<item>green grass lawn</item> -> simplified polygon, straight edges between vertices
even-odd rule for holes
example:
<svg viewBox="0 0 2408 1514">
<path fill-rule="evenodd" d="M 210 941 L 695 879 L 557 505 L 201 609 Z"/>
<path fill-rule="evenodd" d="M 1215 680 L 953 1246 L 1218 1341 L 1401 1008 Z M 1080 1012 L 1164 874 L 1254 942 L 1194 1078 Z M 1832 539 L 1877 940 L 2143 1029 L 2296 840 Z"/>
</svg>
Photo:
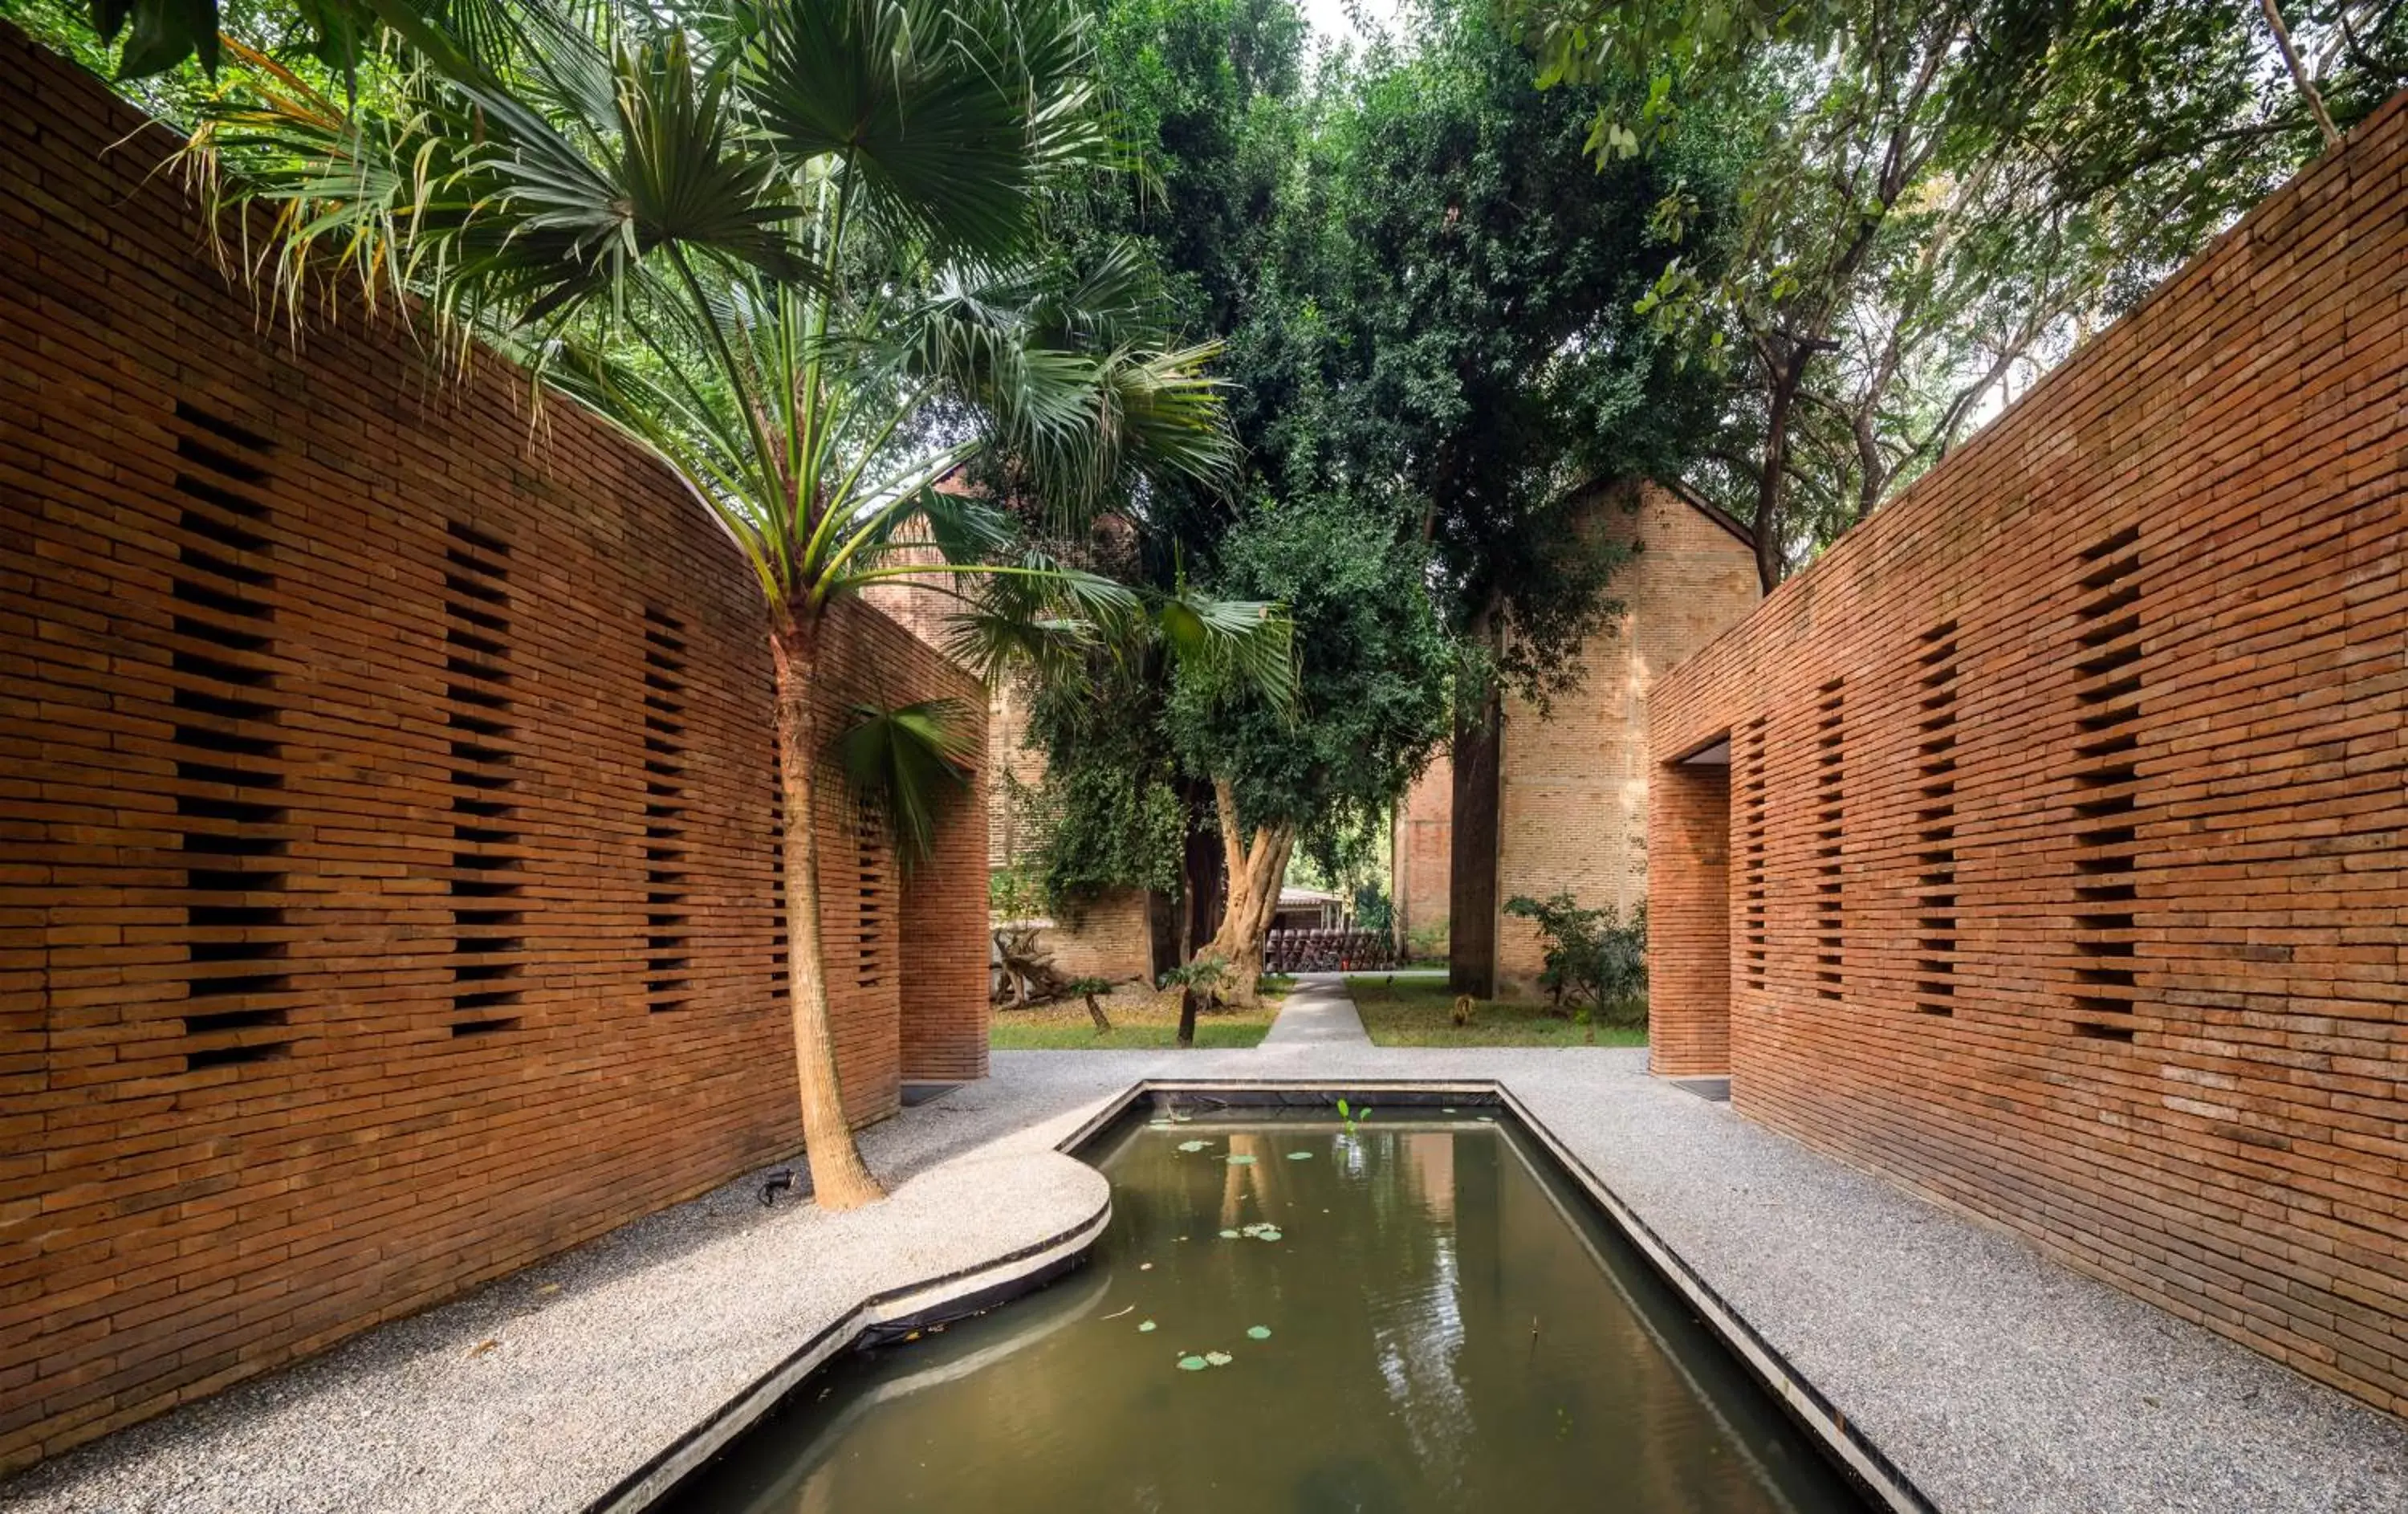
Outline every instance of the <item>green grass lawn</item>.
<svg viewBox="0 0 2408 1514">
<path fill-rule="evenodd" d="M 1346 982 L 1371 1040 L 1377 1045 L 1405 1046 L 1577 1046 L 1590 1044 L 1587 1029 L 1554 1013 L 1542 1002 L 1477 1002 L 1469 1027 L 1458 1028 L 1452 1023 L 1453 996 L 1442 978 L 1397 976 L 1391 984 L 1386 973 L 1349 973 Z M 1630 1025 L 1598 1024 L 1594 1028 L 1594 1045 L 1612 1046 L 1644 1046 L 1647 1039 L 1643 1022 Z"/>
<path fill-rule="evenodd" d="M 1131 986 L 1099 1001 L 1114 1030 L 1098 1036 L 1082 1002 L 1075 998 L 1025 1009 L 996 1008 L 991 1017 L 990 1045 L 997 1050 L 1115 1050 L 1168 1048 L 1175 1045 L 1180 1000 L 1176 992 L 1158 992 Z M 1196 1045 L 1200 1049 L 1248 1048 L 1260 1043 L 1277 1012 L 1285 988 L 1267 981 L 1259 1009 L 1209 1011 L 1198 1017 Z"/>
</svg>

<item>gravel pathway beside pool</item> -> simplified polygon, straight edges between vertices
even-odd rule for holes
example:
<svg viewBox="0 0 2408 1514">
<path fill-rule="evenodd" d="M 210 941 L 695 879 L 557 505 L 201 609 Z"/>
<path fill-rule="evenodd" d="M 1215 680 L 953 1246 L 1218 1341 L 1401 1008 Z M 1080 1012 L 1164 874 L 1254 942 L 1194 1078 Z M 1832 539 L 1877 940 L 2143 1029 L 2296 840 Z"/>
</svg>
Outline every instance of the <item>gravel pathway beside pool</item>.
<svg viewBox="0 0 2408 1514">
<path fill-rule="evenodd" d="M 751 1178 L 428 1313 L 383 1327 L 316 1359 L 73 1453 L 0 1489 L 10 1514 L 273 1514 L 280 1510 L 577 1512 L 865 1299 L 1076 1230 L 1107 1203 L 1101 1177 L 1051 1148 L 1138 1079 L 1497 1079 L 1948 1514 L 2383 1514 L 2408 1508 L 2408 1427 L 2050 1262 L 2034 1250 L 1747 1123 L 1728 1109 L 1645 1076 L 1643 1051 L 1610 1049 L 1426 1050 L 1289 1041 L 1245 1052 L 998 1052 L 993 1074 L 868 1132 L 867 1155 L 896 1189 L 889 1204 L 834 1218 L 796 1204 L 763 1210 Z"/>
</svg>

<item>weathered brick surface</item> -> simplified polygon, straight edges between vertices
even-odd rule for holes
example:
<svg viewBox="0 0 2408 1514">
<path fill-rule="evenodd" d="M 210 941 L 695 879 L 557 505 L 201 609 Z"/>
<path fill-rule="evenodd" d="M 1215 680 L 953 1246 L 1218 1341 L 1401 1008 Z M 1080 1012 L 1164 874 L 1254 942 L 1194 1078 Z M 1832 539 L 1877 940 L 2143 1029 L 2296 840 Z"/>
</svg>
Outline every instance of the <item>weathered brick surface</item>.
<svg viewBox="0 0 2408 1514">
<path fill-rule="evenodd" d="M 1139 888 L 1112 889 L 1093 900 L 1062 910 L 1039 935 L 1039 945 L 1052 956 L 1055 967 L 1073 977 L 1096 976 L 1117 982 L 1153 982 L 1153 942 L 1147 894 Z"/>
<path fill-rule="evenodd" d="M 1665 763 L 1726 732 L 1734 739 L 1728 916 L 1655 915 L 1656 961 L 1690 960 L 1725 934 L 1734 1103 L 1754 1117 L 2028 1234 L 2071 1262 L 2375 1404 L 2408 1410 L 2408 990 L 2402 984 L 2408 697 L 2408 113 L 2396 102 L 2033 392 L 1654 691 L 1652 750 Z M 1662 806 L 1651 835 L 1660 901 L 1684 817 Z M 1662 986 L 1658 1024 L 1707 1041 Z"/>
<path fill-rule="evenodd" d="M 1641 547 L 1611 586 L 1627 613 L 1583 645 L 1583 682 L 1544 715 L 1524 700 L 1508 701 L 1501 761 L 1497 939 L 1498 991 L 1532 995 L 1544 962 L 1541 943 L 1528 921 L 1501 913 L 1514 895 L 1544 897 L 1568 888 L 1585 905 L 1629 911 L 1648 897 L 1649 700 L 1657 677 L 1745 615 L 1760 599 L 1752 549 L 1733 526 L 1673 490 L 1652 483 L 1600 492 L 1584 515 L 1591 528 Z M 1396 894 L 1406 931 L 1445 924 L 1449 912 L 1451 773 L 1443 753 L 1398 811 L 1393 841 Z"/>
<path fill-rule="evenodd" d="M 1545 716 L 1520 700 L 1508 702 L 1500 774 L 1501 815 L 1498 869 L 1498 978 L 1500 992 L 1535 993 L 1543 960 L 1542 944 L 1529 921 L 1500 913 L 1516 894 L 1541 898 L 1569 888 L 1584 905 L 1627 912 L 1648 898 L 1649 702 L 1657 677 L 1744 616 L 1761 598 L 1751 547 L 1728 525 L 1677 493 L 1651 483 L 1637 488 L 1635 502 L 1619 490 L 1600 497 L 1588 517 L 1609 539 L 1632 541 L 1640 548 L 1611 587 L 1628 609 L 1618 623 L 1590 637 L 1582 650 L 1584 683 Z"/>
<path fill-rule="evenodd" d="M 214 270 L 157 133 L 86 77 L 0 27 L 0 1468 L 50 1453 L 560 1250 L 796 1146 L 798 1126 L 777 934 L 768 676 L 758 594 L 732 549 L 665 473 L 573 406 L 552 404 L 531 435 L 523 382 L 494 370 L 458 384 L 433 374 L 407 334 L 354 310 L 294 343 Z M 848 1102 L 864 1120 L 892 1110 L 902 1075 L 972 1076 L 984 1069 L 982 818 L 970 804 L 945 826 L 941 866 L 907 883 L 834 803 L 824 817 L 833 998 Z M 824 695 L 831 714 L 856 699 L 978 696 L 975 685 L 894 625 L 856 606 L 832 623 Z"/>
<path fill-rule="evenodd" d="M 1392 829 L 1391 885 L 1399 941 L 1419 958 L 1445 962 L 1448 944 L 1452 839 L 1452 766 L 1443 748 L 1399 804 Z"/>
<path fill-rule="evenodd" d="M 1649 832 L 1656 860 L 1649 901 L 1651 930 L 1659 933 L 1650 962 L 1649 1066 L 1665 1076 L 1723 1072 L 1728 1064 L 1728 929 L 1727 866 L 1730 844 L 1728 769 L 1720 765 L 1673 764 L 1662 766 L 1648 787 Z"/>
</svg>

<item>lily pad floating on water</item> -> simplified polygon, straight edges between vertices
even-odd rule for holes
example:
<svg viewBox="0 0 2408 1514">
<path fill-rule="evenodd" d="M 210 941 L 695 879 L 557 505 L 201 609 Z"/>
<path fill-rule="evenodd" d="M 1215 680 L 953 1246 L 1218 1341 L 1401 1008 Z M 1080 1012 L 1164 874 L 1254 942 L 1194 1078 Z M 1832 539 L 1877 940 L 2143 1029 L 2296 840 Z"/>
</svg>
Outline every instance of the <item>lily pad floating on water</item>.
<svg viewBox="0 0 2408 1514">
<path fill-rule="evenodd" d="M 1228 1163 L 1234 1165 L 1247 1165 L 1254 1163 L 1256 1159 L 1251 1154 L 1232 1154 L 1225 1159 Z"/>
<path fill-rule="evenodd" d="M 1154 1320 L 1149 1319 L 1142 1321 L 1136 1327 L 1139 1333 L 1154 1333 L 1158 1327 Z"/>
<path fill-rule="evenodd" d="M 1179 1144 L 1176 1149 L 1182 1152 L 1193 1152 L 1201 1150 L 1206 1148 L 1208 1143 L 1202 1140 L 1192 1139 Z"/>
<path fill-rule="evenodd" d="M 1215 1350 L 1205 1353 L 1203 1360 L 1209 1364 L 1215 1367 L 1228 1365 L 1234 1359 L 1229 1353 Z"/>
<path fill-rule="evenodd" d="M 1275 1242 L 1283 1239 L 1283 1232 L 1274 1227 L 1267 1227 L 1257 1232 L 1254 1237 L 1259 1240 L 1269 1242 Z"/>
<path fill-rule="evenodd" d="M 1240 1232 L 1234 1229 L 1224 1229 L 1219 1232 L 1220 1238 L 1232 1239 L 1239 1238 Z"/>
<path fill-rule="evenodd" d="M 1178 1369 L 1184 1371 L 1202 1371 L 1210 1364 L 1203 1356 L 1188 1355 L 1180 1358 L 1177 1363 Z"/>
<path fill-rule="evenodd" d="M 1305 1150 L 1287 1152 L 1285 1160 L 1294 1161 L 1309 1160 L 1313 1156 L 1312 1152 Z"/>
<path fill-rule="evenodd" d="M 1269 1338 L 1273 1332 L 1267 1326 L 1255 1325 L 1248 1328 L 1246 1334 L 1251 1338 L 1256 1340 L 1262 1340 Z"/>
</svg>

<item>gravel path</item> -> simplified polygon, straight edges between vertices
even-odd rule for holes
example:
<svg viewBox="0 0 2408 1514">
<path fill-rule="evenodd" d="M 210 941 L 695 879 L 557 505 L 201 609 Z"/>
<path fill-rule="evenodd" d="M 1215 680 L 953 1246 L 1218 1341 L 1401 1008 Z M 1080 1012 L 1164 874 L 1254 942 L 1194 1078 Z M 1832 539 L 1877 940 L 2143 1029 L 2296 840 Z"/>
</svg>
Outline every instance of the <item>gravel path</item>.
<svg viewBox="0 0 2408 1514">
<path fill-rule="evenodd" d="M 1249 1051 L 996 1053 L 995 1076 L 908 1111 L 866 1134 L 869 1161 L 896 1189 L 889 1204 L 833 1218 L 798 1204 L 761 1209 L 751 1178 L 423 1315 L 380 1328 L 318 1358 L 91 1446 L 0 1488 L 8 1514 L 274 1514 L 282 1510 L 577 1512 L 866 1297 L 1031 1245 L 1090 1220 L 1108 1201 L 1099 1176 L 1051 1148 L 1112 1095 L 1145 1076 L 1327 1081 L 1356 1077 L 1496 1078 L 1949 1514 L 2396 1514 L 2408 1509 L 2408 1427 L 2049 1261 L 2019 1240 L 1979 1227 L 1645 1075 L 1641 1050 L 1404 1049 L 1291 1039 Z"/>
</svg>

